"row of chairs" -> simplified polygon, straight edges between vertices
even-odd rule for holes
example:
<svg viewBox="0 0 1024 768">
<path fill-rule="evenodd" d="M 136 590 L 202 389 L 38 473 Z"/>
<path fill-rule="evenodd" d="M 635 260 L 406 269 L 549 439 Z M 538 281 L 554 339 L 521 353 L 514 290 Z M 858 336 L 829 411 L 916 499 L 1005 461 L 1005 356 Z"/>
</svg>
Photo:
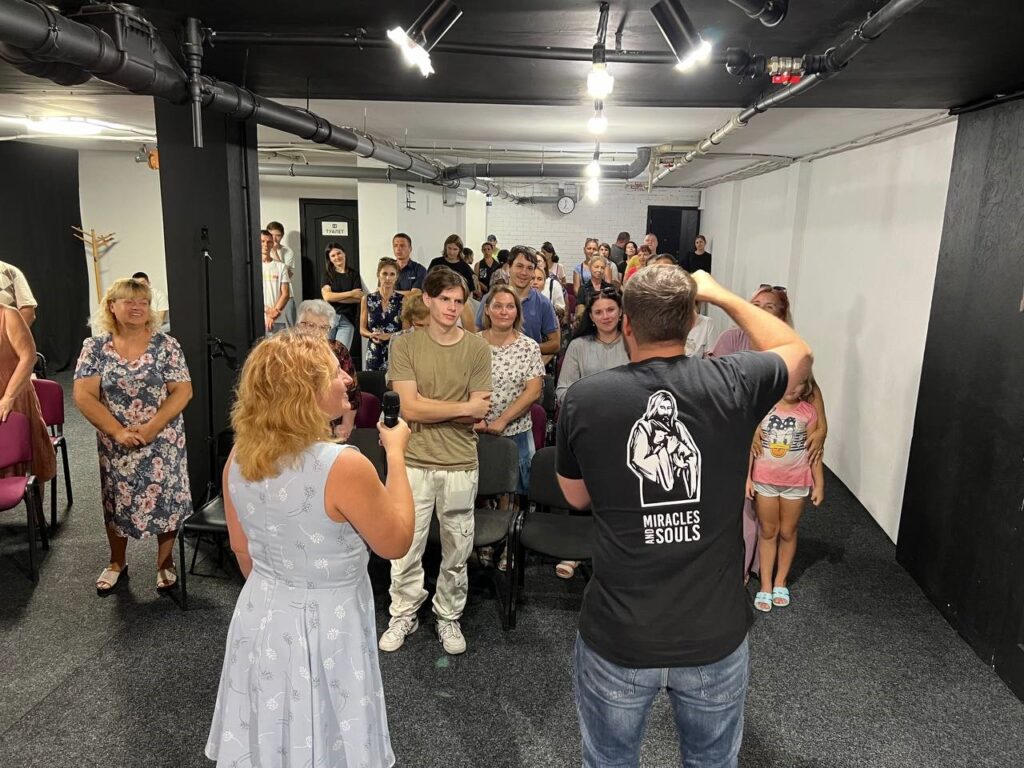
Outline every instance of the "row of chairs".
<svg viewBox="0 0 1024 768">
<path fill-rule="evenodd" d="M 0 478 L 0 512 L 12 509 L 22 502 L 26 504 L 29 542 L 29 574 L 33 584 L 38 582 L 37 553 L 36 547 L 38 538 L 44 550 L 49 550 L 49 539 L 46 522 L 42 507 L 41 488 L 37 478 L 29 473 Z M 64 414 L 64 389 L 56 382 L 36 377 L 32 383 L 39 401 L 44 421 L 49 429 L 51 442 L 55 451 L 61 455 L 65 481 L 68 509 L 73 503 L 67 442 L 63 434 Z M 5 422 L 0 423 L 0 470 L 20 464 L 31 464 L 33 454 L 30 421 L 21 413 L 11 413 Z M 56 474 L 50 481 L 51 514 L 50 527 L 56 529 L 57 521 Z M 39 354 L 36 368 L 45 373 L 45 359 Z"/>
</svg>

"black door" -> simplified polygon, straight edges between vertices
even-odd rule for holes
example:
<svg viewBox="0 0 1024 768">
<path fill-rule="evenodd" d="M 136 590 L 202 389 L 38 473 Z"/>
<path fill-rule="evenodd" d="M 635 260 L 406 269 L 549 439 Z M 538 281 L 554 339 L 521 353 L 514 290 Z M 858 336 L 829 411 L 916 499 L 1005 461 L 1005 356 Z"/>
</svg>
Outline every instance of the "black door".
<svg viewBox="0 0 1024 768">
<path fill-rule="evenodd" d="M 302 299 L 321 298 L 321 290 L 326 274 L 326 248 L 329 243 L 338 243 L 345 251 L 347 258 L 347 268 L 359 271 L 358 205 L 356 200 L 305 199 L 300 197 Z M 350 351 L 358 366 L 361 360 L 361 338 L 357 331 Z"/>
<path fill-rule="evenodd" d="M 658 239 L 660 252 L 670 254 L 678 259 L 693 249 L 693 243 L 699 231 L 700 219 L 700 210 L 696 208 L 676 206 L 648 206 L 647 224 L 646 231 L 654 233 Z"/>
</svg>

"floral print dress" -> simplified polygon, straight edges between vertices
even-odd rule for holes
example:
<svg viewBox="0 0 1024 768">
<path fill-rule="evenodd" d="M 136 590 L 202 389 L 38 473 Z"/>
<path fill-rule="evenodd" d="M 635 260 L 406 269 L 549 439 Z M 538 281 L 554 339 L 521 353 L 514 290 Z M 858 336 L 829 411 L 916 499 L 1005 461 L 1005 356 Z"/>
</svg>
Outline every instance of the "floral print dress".
<svg viewBox="0 0 1024 768">
<path fill-rule="evenodd" d="M 97 431 L 102 499 L 105 523 L 113 527 L 120 536 L 140 539 L 177 530 L 193 509 L 189 483 L 183 418 L 179 413 L 150 444 L 139 447 L 123 447 L 106 434 Z M 74 375 L 75 379 L 100 377 L 100 401 L 124 427 L 142 425 L 149 421 L 169 395 L 167 383 L 191 381 L 180 344 L 171 336 L 158 331 L 153 333 L 146 351 L 135 361 L 127 361 L 115 350 L 111 333 L 85 339 Z"/>
<path fill-rule="evenodd" d="M 403 305 L 403 295 L 394 292 L 388 302 L 384 303 L 379 290 L 367 295 L 367 326 L 370 332 L 381 332 L 391 334 L 402 330 L 401 316 Z M 381 343 L 370 340 L 367 345 L 364 362 L 364 370 L 388 370 L 388 361 L 389 345 L 387 341 Z"/>
<path fill-rule="evenodd" d="M 374 598 L 367 570 L 369 556 L 366 544 L 350 524 L 331 521 L 323 507 L 327 475 L 344 446 L 325 442 L 313 445 L 300 456 L 297 465 L 272 478 L 254 482 L 246 480 L 233 460 L 228 473 L 228 492 L 247 540 L 253 568 L 238 598 L 228 633 L 219 690 L 205 755 L 221 766 L 287 766 L 315 768 L 385 768 L 394 764 L 377 653 Z"/>
</svg>

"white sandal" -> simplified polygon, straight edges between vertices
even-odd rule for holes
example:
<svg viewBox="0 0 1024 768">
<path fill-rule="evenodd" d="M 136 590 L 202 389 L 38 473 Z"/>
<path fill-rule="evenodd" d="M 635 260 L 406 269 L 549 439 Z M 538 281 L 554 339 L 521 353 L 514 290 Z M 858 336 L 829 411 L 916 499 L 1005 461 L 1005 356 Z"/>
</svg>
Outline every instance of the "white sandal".
<svg viewBox="0 0 1024 768">
<path fill-rule="evenodd" d="M 102 571 L 96 582 L 97 593 L 102 595 L 111 592 L 117 584 L 122 575 L 126 575 L 127 565 L 126 565 L 117 570 L 107 567 Z"/>
<path fill-rule="evenodd" d="M 157 574 L 157 590 L 164 590 L 172 588 L 175 586 L 177 579 L 177 574 L 173 564 L 170 568 L 158 569 Z"/>
</svg>

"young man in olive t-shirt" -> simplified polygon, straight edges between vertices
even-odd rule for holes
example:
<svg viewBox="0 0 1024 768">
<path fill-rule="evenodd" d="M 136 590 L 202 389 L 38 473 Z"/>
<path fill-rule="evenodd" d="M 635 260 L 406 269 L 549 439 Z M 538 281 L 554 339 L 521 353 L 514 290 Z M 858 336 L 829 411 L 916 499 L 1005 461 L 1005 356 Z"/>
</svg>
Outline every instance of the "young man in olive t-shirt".
<svg viewBox="0 0 1024 768">
<path fill-rule="evenodd" d="M 423 299 L 431 314 L 427 328 L 395 339 L 390 352 L 389 376 L 393 390 L 400 395 L 402 416 L 413 431 L 405 457 L 416 510 L 414 539 L 407 556 L 391 562 L 391 620 L 378 645 L 382 651 L 396 651 L 418 627 L 417 611 L 427 597 L 422 559 L 432 515 L 435 509 L 440 523 L 442 558 L 433 605 L 439 638 L 447 654 L 463 653 L 467 647 L 459 623 L 466 602 L 468 587 L 466 565 L 474 541 L 474 513 L 478 476 L 475 423 L 488 414 L 492 386 L 490 346 L 483 339 L 456 326 L 468 295 L 468 286 L 454 270 L 441 269 L 430 272 L 425 281 Z"/>
</svg>

